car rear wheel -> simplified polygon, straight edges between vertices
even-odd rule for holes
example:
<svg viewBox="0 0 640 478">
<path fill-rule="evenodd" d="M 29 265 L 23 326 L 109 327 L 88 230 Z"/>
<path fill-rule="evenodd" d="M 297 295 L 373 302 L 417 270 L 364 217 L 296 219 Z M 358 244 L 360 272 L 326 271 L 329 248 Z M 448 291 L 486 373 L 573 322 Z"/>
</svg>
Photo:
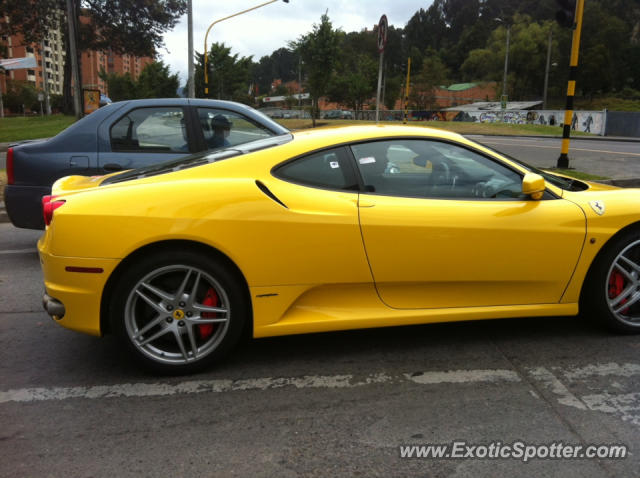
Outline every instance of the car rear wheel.
<svg viewBox="0 0 640 478">
<path fill-rule="evenodd" d="M 616 238 L 597 259 L 589 276 L 588 283 L 583 295 L 582 306 L 595 318 L 601 321 L 614 330 L 626 333 L 640 333 L 640 230 L 631 230 Z"/>
<path fill-rule="evenodd" d="M 157 371 L 173 373 L 192 372 L 205 366 L 226 354 L 239 340 L 250 309 L 240 280 L 230 269 L 209 257 L 185 251 L 148 256 L 124 273 L 114 291 L 110 311 L 112 327 L 130 352 L 145 365 Z"/>
</svg>

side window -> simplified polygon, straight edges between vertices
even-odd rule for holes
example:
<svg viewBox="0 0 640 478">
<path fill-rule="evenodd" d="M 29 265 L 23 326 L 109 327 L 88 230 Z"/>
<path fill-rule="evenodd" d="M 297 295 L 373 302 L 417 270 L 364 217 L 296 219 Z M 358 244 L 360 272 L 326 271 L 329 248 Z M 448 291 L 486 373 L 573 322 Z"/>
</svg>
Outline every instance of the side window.
<svg viewBox="0 0 640 478">
<path fill-rule="evenodd" d="M 345 149 L 341 148 L 336 148 L 315 153 L 305 157 L 294 160 L 281 166 L 274 172 L 277 177 L 294 182 L 314 187 L 337 189 L 357 189 L 357 183 L 353 175 L 351 167 L 349 163 L 350 159 Z"/>
<path fill-rule="evenodd" d="M 110 138 L 112 151 L 143 152 L 168 152 L 173 153 L 180 152 L 187 153 L 189 149 L 183 110 L 178 107 L 160 107 L 158 108 L 144 108 L 134 109 L 121 118 L 111 127 Z"/>
<path fill-rule="evenodd" d="M 199 120 L 207 147 L 211 149 L 233 146 L 273 136 L 274 133 L 244 116 L 240 114 L 225 110 L 206 108 L 198 108 L 198 112 Z"/>
<path fill-rule="evenodd" d="M 494 198 L 498 199 L 525 198 L 521 193 L 521 176 L 516 172 L 480 154 L 459 146 L 443 142 L 423 140 L 400 139 L 359 144 L 351 146 L 367 191 L 382 194 L 409 197 L 452 198 L 468 199 L 475 198 Z"/>
</svg>

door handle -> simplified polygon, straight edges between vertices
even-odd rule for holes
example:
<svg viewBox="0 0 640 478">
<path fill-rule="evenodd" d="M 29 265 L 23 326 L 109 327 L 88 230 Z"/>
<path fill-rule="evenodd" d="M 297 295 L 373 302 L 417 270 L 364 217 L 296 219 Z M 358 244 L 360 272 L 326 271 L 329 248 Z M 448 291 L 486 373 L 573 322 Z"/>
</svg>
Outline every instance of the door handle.
<svg viewBox="0 0 640 478">
<path fill-rule="evenodd" d="M 113 171 L 111 172 L 119 171 L 123 169 L 123 166 L 117 163 L 108 163 L 104 165 L 103 168 L 106 171 Z"/>
</svg>

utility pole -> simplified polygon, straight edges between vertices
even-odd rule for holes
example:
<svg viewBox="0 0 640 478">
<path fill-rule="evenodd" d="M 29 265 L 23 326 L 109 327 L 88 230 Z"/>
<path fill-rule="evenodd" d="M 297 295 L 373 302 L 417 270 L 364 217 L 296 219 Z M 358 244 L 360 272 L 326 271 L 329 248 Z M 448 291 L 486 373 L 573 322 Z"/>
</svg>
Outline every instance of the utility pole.
<svg viewBox="0 0 640 478">
<path fill-rule="evenodd" d="M 408 58 L 407 67 L 406 82 L 404 92 L 404 113 L 403 124 L 406 124 L 408 120 L 408 109 L 409 99 L 410 81 L 411 61 L 411 57 Z"/>
<path fill-rule="evenodd" d="M 508 97 L 506 92 L 507 84 L 508 62 L 510 43 L 510 33 L 511 25 L 507 25 L 506 45 L 506 49 L 504 66 L 503 81 L 503 85 L 501 101 L 501 105 L 502 117 L 501 119 L 504 123 L 504 112 L 506 108 L 507 104 Z"/>
<path fill-rule="evenodd" d="M 379 67 L 377 87 L 376 106 L 376 124 L 378 123 L 379 119 L 380 102 L 384 55 L 384 50 L 387 41 L 388 23 L 387 17 L 383 14 L 380 19 L 378 26 L 378 36 L 377 43 L 379 54 Z"/>
<path fill-rule="evenodd" d="M 302 93 L 301 76 L 301 64 L 302 62 L 300 52 L 298 52 L 299 56 L 298 69 L 298 108 L 301 112 L 301 97 Z"/>
<path fill-rule="evenodd" d="M 548 44 L 547 58 L 546 63 L 545 77 L 543 95 L 543 110 L 546 110 L 547 104 L 548 79 L 549 78 L 550 62 L 552 42 L 552 31 L 553 30 L 549 29 Z"/>
<path fill-rule="evenodd" d="M 81 102 L 82 88 L 78 64 L 77 47 L 76 20 L 74 0 L 66 0 L 67 8 L 69 35 L 69 42 L 71 58 L 72 72 L 72 77 L 74 84 L 74 110 L 76 118 L 78 119 L 82 118 L 82 104 Z"/>
<path fill-rule="evenodd" d="M 188 78 L 187 82 L 188 86 L 188 98 L 195 98 L 194 68 L 194 57 L 193 34 L 193 15 L 192 0 L 188 0 L 188 8 L 187 12 L 188 20 Z"/>
<path fill-rule="evenodd" d="M 4 111 L 2 86 L 2 79 L 0 79 L 0 118 L 4 118 Z M 2 67 L 0 65 L 0 74 L 1 72 L 3 78 L 6 79 L 6 70 Z"/>
</svg>

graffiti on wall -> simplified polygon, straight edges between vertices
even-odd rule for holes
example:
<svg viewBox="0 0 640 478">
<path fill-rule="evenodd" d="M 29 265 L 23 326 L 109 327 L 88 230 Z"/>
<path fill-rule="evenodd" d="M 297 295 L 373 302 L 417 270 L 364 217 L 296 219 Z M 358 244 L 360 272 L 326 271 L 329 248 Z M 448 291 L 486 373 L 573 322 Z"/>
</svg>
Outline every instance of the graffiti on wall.
<svg viewBox="0 0 640 478">
<path fill-rule="evenodd" d="M 512 124 L 535 124 L 555 126 L 563 127 L 564 115 L 564 111 L 560 110 L 539 110 L 535 111 L 527 110 L 520 110 L 518 111 L 505 111 L 504 115 L 499 111 L 486 111 L 454 112 L 454 117 L 449 120 L 456 121 L 479 122 L 504 122 Z M 578 111 L 573 113 L 571 124 L 571 130 L 603 135 L 604 133 L 604 112 L 600 111 Z"/>
</svg>

